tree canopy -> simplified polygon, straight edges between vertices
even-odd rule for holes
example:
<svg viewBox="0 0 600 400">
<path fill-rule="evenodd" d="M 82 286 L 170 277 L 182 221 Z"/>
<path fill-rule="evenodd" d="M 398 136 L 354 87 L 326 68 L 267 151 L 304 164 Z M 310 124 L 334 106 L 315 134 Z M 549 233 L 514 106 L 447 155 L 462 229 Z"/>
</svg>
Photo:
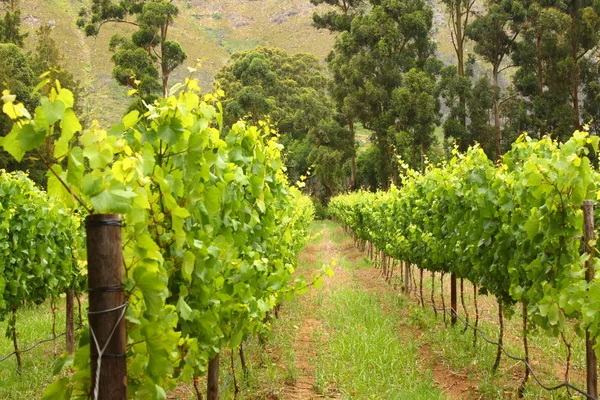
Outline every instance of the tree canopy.
<svg viewBox="0 0 600 400">
<path fill-rule="evenodd" d="M 276 126 L 281 136 L 280 141 L 285 147 L 284 153 L 290 179 L 295 182 L 315 165 L 316 172 L 331 195 L 343 186 L 343 176 L 340 172 L 352 151 L 352 145 L 348 131 L 340 125 L 333 101 L 327 91 L 328 80 L 316 56 L 304 54 L 289 55 L 281 49 L 258 47 L 252 50 L 233 54 L 230 63 L 215 76 L 215 86 L 225 92 L 224 104 L 225 124 L 230 125 L 239 119 L 248 116 L 256 121 L 269 117 Z"/>
</svg>

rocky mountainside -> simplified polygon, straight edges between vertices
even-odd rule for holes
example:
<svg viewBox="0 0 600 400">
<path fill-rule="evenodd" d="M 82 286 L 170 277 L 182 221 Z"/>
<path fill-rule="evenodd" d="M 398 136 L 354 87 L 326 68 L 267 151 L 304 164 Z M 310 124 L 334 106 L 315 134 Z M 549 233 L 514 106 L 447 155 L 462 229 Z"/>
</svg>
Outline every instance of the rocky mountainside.
<svg viewBox="0 0 600 400">
<path fill-rule="evenodd" d="M 197 73 L 204 90 L 210 90 L 213 76 L 228 60 L 231 53 L 252 48 L 257 45 L 279 47 L 291 53 L 312 53 L 323 59 L 332 47 L 335 37 L 327 31 L 314 29 L 311 24 L 315 7 L 307 0 L 174 0 L 181 11 L 170 33 L 172 38 L 180 42 L 187 53 L 188 58 L 184 66 L 175 71 L 172 84 L 188 75 L 187 66 L 194 66 L 199 59 L 202 65 Z M 117 31 L 125 33 L 131 28 L 124 24 L 107 24 L 103 26 L 99 36 L 95 38 L 87 38 L 75 25 L 78 11 L 89 0 L 46 0 L 42 1 L 20 0 L 24 29 L 31 32 L 28 46 L 33 49 L 35 36 L 32 32 L 44 22 L 54 27 L 53 36 L 62 48 L 67 67 L 77 76 L 89 94 L 88 109 L 93 117 L 105 125 L 118 119 L 124 104 L 128 103 L 125 88 L 119 86 L 111 76 L 112 65 L 108 45 L 111 36 Z M 435 13 L 436 37 L 440 51 L 446 60 L 450 62 L 452 49 L 446 32 L 443 8 L 433 2 Z"/>
</svg>

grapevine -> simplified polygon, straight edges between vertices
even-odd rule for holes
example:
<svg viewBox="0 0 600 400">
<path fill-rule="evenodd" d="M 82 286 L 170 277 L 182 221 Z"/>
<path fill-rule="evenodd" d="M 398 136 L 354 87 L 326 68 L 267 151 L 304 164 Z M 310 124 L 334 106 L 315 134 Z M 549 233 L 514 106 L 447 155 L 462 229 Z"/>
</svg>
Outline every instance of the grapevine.
<svg viewBox="0 0 600 400">
<path fill-rule="evenodd" d="M 126 278 L 129 394 L 132 398 L 161 399 L 181 381 L 190 382 L 205 373 L 209 361 L 226 347 L 235 348 L 248 336 L 265 329 L 265 316 L 285 297 L 294 293 L 289 288 L 299 282 L 293 277 L 296 257 L 308 236 L 307 229 L 314 212 L 311 202 L 287 184 L 275 131 L 267 124 L 250 125 L 240 122 L 227 131 L 222 128 L 222 109 L 215 95 L 200 96 L 196 80 L 187 79 L 185 84 L 175 86 L 168 97 L 148 106 L 147 113 L 131 112 L 106 132 L 95 122 L 84 131 L 73 111 L 72 94 L 56 83 L 32 115 L 7 92 L 4 97 L 4 110 L 14 121 L 13 131 L 3 140 L 3 147 L 17 159 L 59 134 L 47 154 L 40 152 L 49 169 L 49 193 L 73 207 L 77 204 L 92 213 L 121 213 L 124 219 L 123 244 Z M 62 362 L 75 372 L 71 377 L 58 379 L 47 389 L 45 398 L 86 398 L 90 390 L 89 367 L 89 336 L 83 333 L 78 351 Z"/>
</svg>

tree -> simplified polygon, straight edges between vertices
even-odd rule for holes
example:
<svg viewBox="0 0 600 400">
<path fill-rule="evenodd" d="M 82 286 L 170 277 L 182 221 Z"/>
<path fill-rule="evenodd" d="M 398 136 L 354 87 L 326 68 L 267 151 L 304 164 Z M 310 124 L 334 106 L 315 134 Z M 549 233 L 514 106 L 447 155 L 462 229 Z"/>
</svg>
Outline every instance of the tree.
<svg viewBox="0 0 600 400">
<path fill-rule="evenodd" d="M 19 9 L 15 10 L 13 1 L 11 4 L 11 9 L 6 11 L 4 17 L 0 22 L 0 43 L 12 43 L 20 47 L 24 47 L 24 39 L 28 36 L 27 33 L 21 33 L 21 15 Z"/>
<path fill-rule="evenodd" d="M 424 160 L 425 150 L 429 148 L 433 141 L 433 133 L 438 121 L 439 104 L 436 81 L 432 76 L 421 70 L 414 68 L 403 75 L 404 82 L 403 86 L 395 90 L 392 95 L 392 105 L 398 116 L 395 128 L 401 135 L 406 136 L 409 141 L 408 151 L 403 158 L 409 160 L 412 165 L 421 165 L 421 169 L 424 170 Z"/>
<path fill-rule="evenodd" d="M 368 0 L 310 0 L 311 3 L 316 6 L 326 4 L 334 9 L 320 15 L 317 11 L 313 15 L 313 25 L 318 29 L 327 29 L 333 32 L 337 32 L 350 31 L 352 21 L 356 16 L 361 15 L 365 12 Z"/>
<path fill-rule="evenodd" d="M 511 53 L 518 36 L 525 17 L 525 11 L 521 2 L 510 0 L 496 0 L 489 4 L 487 13 L 474 20 L 466 29 L 466 35 L 475 42 L 474 51 L 492 66 L 493 96 L 494 128 L 495 152 L 495 159 L 499 160 L 501 153 L 500 95 L 499 74 L 512 65 L 502 66 L 507 56 Z"/>
<path fill-rule="evenodd" d="M 337 179 L 352 150 L 349 132 L 339 123 L 333 102 L 327 91 L 328 81 L 318 60 L 315 56 L 304 54 L 289 55 L 281 49 L 258 47 L 252 50 L 233 54 L 230 62 L 215 77 L 215 87 L 224 91 L 224 123 L 229 126 L 248 115 L 254 122 L 268 117 L 275 124 L 281 136 L 280 141 L 285 147 L 284 154 L 290 180 L 294 182 L 309 169 L 314 162 L 317 166 L 316 170 L 328 192 L 328 196 L 340 189 L 339 184 L 343 179 Z M 329 156 L 327 152 L 334 150 L 339 151 L 337 159 Z"/>
<path fill-rule="evenodd" d="M 466 30 L 473 13 L 472 10 L 476 0 L 442 0 L 446 7 L 447 14 L 449 18 L 448 23 L 451 35 L 451 40 L 457 59 L 457 76 L 460 79 L 465 77 L 465 50 Z M 459 100 L 460 108 L 457 116 L 460 124 L 466 129 L 466 98 L 464 93 L 459 93 Z"/>
<path fill-rule="evenodd" d="M 35 86 L 35 75 L 23 51 L 13 43 L 0 44 L 0 93 L 7 90 L 18 98 L 28 110 L 32 110 L 38 105 L 38 96 L 33 94 L 33 89 Z M 3 151 L 0 154 L 0 168 L 11 172 L 16 170 L 29 171 L 30 176 L 36 183 L 44 185 L 45 179 L 45 168 L 41 166 L 38 160 L 34 158 L 29 154 L 20 162 L 15 161 L 7 152 Z M 0 116 L 0 136 L 4 137 L 10 132 L 12 124 L 11 120 L 3 113 Z"/>
<path fill-rule="evenodd" d="M 77 23 L 85 32 L 87 36 L 97 36 L 103 24 L 110 22 L 126 23 L 138 27 L 137 31 L 132 34 L 131 40 L 120 35 L 114 35 L 110 43 L 110 48 L 114 53 L 112 60 L 115 64 L 113 75 L 120 84 L 138 89 L 138 81 L 140 86 L 140 94 L 147 99 L 152 99 L 153 95 L 160 94 L 166 96 L 168 92 L 168 84 L 171 73 L 184 62 L 187 56 L 178 42 L 168 39 L 169 28 L 180 10 L 169 0 L 124 0 L 116 4 L 109 0 L 93 0 L 91 9 L 82 9 Z M 135 17 L 135 21 L 131 21 L 131 17 Z"/>
<path fill-rule="evenodd" d="M 352 115 L 366 127 L 374 132 L 374 140 L 379 149 L 382 160 L 383 174 L 393 181 L 397 177 L 393 171 L 394 149 L 396 144 L 395 127 L 398 122 L 398 113 L 392 105 L 394 91 L 403 86 L 403 74 L 414 68 L 425 69 L 430 62 L 434 49 L 431 39 L 432 17 L 432 9 L 420 0 L 412 1 L 372 0 L 370 12 L 354 18 L 350 31 L 342 32 L 336 40 L 333 51 L 328 58 L 329 66 L 339 90 L 336 94 L 343 105 L 345 115 Z"/>
<path fill-rule="evenodd" d="M 15 6 L 17 2 L 17 0 L 0 0 L 0 3 L 7 3 L 5 4 L 10 5 L 10 10 L 11 12 L 15 12 Z"/>
<path fill-rule="evenodd" d="M 517 43 L 512 57 L 515 63 L 519 67 L 514 76 L 515 87 L 523 98 L 524 105 L 528 110 L 527 129 L 540 135 L 551 132 L 554 138 L 563 140 L 570 136 L 573 130 L 581 126 L 581 105 L 586 103 L 587 99 L 581 99 L 580 93 L 591 93 L 588 88 L 592 91 L 597 79 L 586 71 L 591 54 L 598 49 L 600 38 L 600 3 L 586 0 L 577 0 L 562 2 L 550 1 L 542 3 L 537 2 L 525 3 L 527 11 L 522 30 L 522 39 Z"/>
<path fill-rule="evenodd" d="M 50 25 L 46 24 L 42 24 L 36 32 L 37 44 L 35 51 L 29 55 L 29 62 L 33 72 L 37 77 L 47 73 L 47 78 L 51 81 L 59 81 L 63 87 L 67 88 L 72 91 L 75 99 L 74 109 L 79 116 L 84 114 L 84 91 L 79 81 L 75 79 L 72 73 L 66 70 L 64 63 L 64 57 L 61 53 L 59 47 L 56 42 L 52 37 L 52 29 Z M 48 89 L 42 88 L 43 91 Z"/>
<path fill-rule="evenodd" d="M 327 29 L 331 32 L 339 32 L 350 31 L 352 22 L 357 16 L 364 14 L 368 1 L 366 0 L 310 0 L 313 5 L 327 4 L 335 9 L 320 15 L 317 11 L 313 15 L 313 25 L 318 29 Z M 334 79 L 330 83 L 330 88 L 338 107 L 338 111 L 344 115 L 353 142 L 352 147 L 353 151 L 351 155 L 351 180 L 350 187 L 354 189 L 357 183 L 356 158 L 354 123 L 354 117 L 352 111 L 344 105 L 344 99 L 348 96 L 347 88 L 342 79 L 338 79 L 339 75 L 334 75 Z"/>
</svg>

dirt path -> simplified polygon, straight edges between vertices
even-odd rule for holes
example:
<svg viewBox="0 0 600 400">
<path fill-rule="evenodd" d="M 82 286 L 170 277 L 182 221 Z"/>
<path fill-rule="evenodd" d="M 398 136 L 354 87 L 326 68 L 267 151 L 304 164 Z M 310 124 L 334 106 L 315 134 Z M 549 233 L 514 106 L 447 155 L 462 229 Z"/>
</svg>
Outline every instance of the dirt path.
<svg viewBox="0 0 600 400">
<path fill-rule="evenodd" d="M 330 290 L 344 286 L 353 286 L 374 294 L 384 295 L 395 291 L 392 286 L 385 282 L 378 269 L 371 267 L 355 268 L 360 263 L 364 263 L 365 256 L 355 247 L 351 238 L 343 235 L 342 228 L 338 227 L 334 230 L 324 229 L 322 233 L 323 239 L 317 246 L 308 244 L 303 257 L 321 255 L 322 261 L 328 263 L 334 260 L 343 259 L 351 265 L 352 272 L 345 268 L 335 267 L 335 275 L 333 279 L 326 281 L 325 290 Z M 431 370 L 435 384 L 444 394 L 448 399 L 474 399 L 479 397 L 477 390 L 477 383 L 470 380 L 465 376 L 450 369 L 444 362 L 443 358 L 433 353 L 422 332 L 408 323 L 403 323 L 398 331 L 400 338 L 404 343 L 413 342 L 420 343 L 417 362 L 420 367 Z M 301 374 L 294 388 L 290 393 L 293 397 L 307 399 L 319 397 L 314 391 L 314 370 L 310 362 L 317 355 L 312 339 L 315 329 L 322 329 L 321 321 L 308 317 L 297 331 L 294 347 L 296 354 L 296 362 Z M 389 304 L 384 303 L 380 306 L 387 312 L 394 312 Z M 332 239 L 332 235 L 338 236 L 336 243 Z"/>
<path fill-rule="evenodd" d="M 317 344 L 314 340 L 315 332 L 323 329 L 321 320 L 313 317 L 308 317 L 297 327 L 293 347 L 295 355 L 295 367 L 299 374 L 294 384 L 289 386 L 286 392 L 286 398 L 303 399 L 314 399 L 323 397 L 315 391 L 315 377 L 313 363 L 317 356 Z M 340 256 L 338 246 L 332 240 L 330 231 L 326 229 L 321 232 L 322 238 L 316 243 L 309 243 L 300 257 L 299 263 L 312 264 L 316 262 L 330 265 L 338 260 Z M 333 264 L 334 278 L 325 280 L 323 290 L 329 291 L 338 286 L 351 284 L 352 279 L 347 270 Z M 297 299 L 304 305 L 308 316 L 315 316 L 314 300 L 317 293 L 312 290 Z"/>
</svg>

